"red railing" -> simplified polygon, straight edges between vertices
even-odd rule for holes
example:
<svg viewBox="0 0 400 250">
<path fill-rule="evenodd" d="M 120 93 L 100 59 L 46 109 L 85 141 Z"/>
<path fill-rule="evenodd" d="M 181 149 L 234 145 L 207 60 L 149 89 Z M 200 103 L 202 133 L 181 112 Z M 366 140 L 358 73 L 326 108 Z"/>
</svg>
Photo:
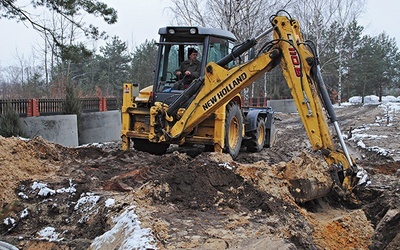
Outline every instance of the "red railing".
<svg viewBox="0 0 400 250">
<path fill-rule="evenodd" d="M 64 114 L 65 99 L 12 99 L 8 100 L 0 100 L 0 116 L 6 113 L 7 108 L 11 107 L 14 110 L 22 117 L 29 116 L 52 115 L 60 114 Z M 106 98 L 103 97 L 99 98 L 80 98 L 81 110 L 83 112 L 100 112 L 110 110 L 118 110 L 118 102 L 116 98 Z"/>
</svg>

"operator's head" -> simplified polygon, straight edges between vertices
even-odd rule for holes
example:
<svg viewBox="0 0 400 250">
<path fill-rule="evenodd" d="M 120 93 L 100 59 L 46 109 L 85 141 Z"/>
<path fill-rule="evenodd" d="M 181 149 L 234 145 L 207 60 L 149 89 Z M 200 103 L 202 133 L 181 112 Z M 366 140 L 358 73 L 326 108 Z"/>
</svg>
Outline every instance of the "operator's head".
<svg viewBox="0 0 400 250">
<path fill-rule="evenodd" d="M 196 55 L 197 56 L 198 51 L 194 48 L 188 48 L 188 58 L 190 58 L 190 57 L 194 52 Z"/>
</svg>

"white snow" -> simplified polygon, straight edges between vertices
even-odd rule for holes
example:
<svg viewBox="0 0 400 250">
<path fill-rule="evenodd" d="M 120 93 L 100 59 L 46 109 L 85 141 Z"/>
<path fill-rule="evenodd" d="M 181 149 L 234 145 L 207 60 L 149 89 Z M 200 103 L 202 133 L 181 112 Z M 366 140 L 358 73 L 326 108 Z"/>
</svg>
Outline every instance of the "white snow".
<svg viewBox="0 0 400 250">
<path fill-rule="evenodd" d="M 3 220 L 3 224 L 8 226 L 11 225 L 15 225 L 16 222 L 15 219 L 12 218 L 12 217 L 8 217 Z"/>
<path fill-rule="evenodd" d="M 121 214 L 116 218 L 112 221 L 116 224 L 111 229 L 100 236 L 96 237 L 93 241 L 91 245 L 91 249 L 100 250 L 107 249 L 111 245 L 119 245 L 119 250 L 135 250 L 156 249 L 155 241 L 150 229 L 146 228 L 142 229 L 140 226 L 140 222 L 137 216 L 134 212 L 134 206 L 130 206 Z"/>
<path fill-rule="evenodd" d="M 21 213 L 21 214 L 20 218 L 24 218 L 28 216 L 29 215 L 29 211 L 26 207 Z"/>
<path fill-rule="evenodd" d="M 364 96 L 364 104 L 371 104 L 390 103 L 399 103 L 400 101 L 400 97 L 388 96 L 382 96 L 382 102 L 379 102 L 379 97 L 374 95 Z M 350 98 L 349 97 L 348 103 L 355 104 L 361 104 L 362 102 L 362 97 L 360 96 L 354 96 Z"/>
<path fill-rule="evenodd" d="M 227 169 L 232 170 L 233 168 L 230 164 L 229 162 L 225 162 L 225 163 L 218 164 L 218 165 Z"/>
<path fill-rule="evenodd" d="M 47 187 L 47 184 L 38 182 L 35 181 L 32 185 L 31 187 L 33 191 L 34 190 L 39 189 L 38 195 L 40 196 L 44 196 L 53 195 L 57 192 L 56 191 Z"/>
<path fill-rule="evenodd" d="M 57 193 L 69 193 L 74 194 L 76 191 L 75 187 L 76 185 L 75 183 L 74 185 L 71 179 L 69 181 L 69 187 L 65 188 L 61 188 L 56 190 Z"/>
<path fill-rule="evenodd" d="M 82 211 L 89 211 L 94 208 L 94 207 L 100 198 L 100 196 L 99 195 L 95 195 L 92 193 L 88 192 L 86 193 L 81 195 L 81 197 L 77 202 L 77 203 L 74 208 L 74 210 L 78 210 L 80 207 Z"/>
<path fill-rule="evenodd" d="M 28 199 L 28 196 L 22 192 L 19 192 L 18 195 L 19 196 L 23 199 Z"/>
<path fill-rule="evenodd" d="M 105 201 L 105 207 L 111 207 L 115 205 L 115 199 L 109 198 Z"/>
<path fill-rule="evenodd" d="M 37 233 L 39 237 L 40 240 L 57 241 L 61 241 L 62 239 L 63 238 L 59 239 L 58 238 L 60 234 L 56 232 L 55 228 L 49 226 L 44 228 Z"/>
<path fill-rule="evenodd" d="M 81 194 L 81 198 L 77 201 L 77 203 L 74 208 L 74 210 L 78 212 L 76 213 L 82 214 L 82 217 L 77 221 L 80 223 L 84 223 L 89 219 L 92 214 L 97 214 L 98 212 L 98 206 L 96 209 L 96 205 L 99 200 L 100 200 L 101 196 L 99 195 L 95 195 L 92 193 L 89 192 Z"/>
<path fill-rule="evenodd" d="M 69 187 L 65 188 L 64 187 L 56 190 L 48 188 L 46 183 L 37 182 L 35 181 L 32 185 L 31 187 L 33 191 L 34 190 L 39 189 L 38 195 L 40 196 L 44 196 L 45 197 L 49 195 L 54 195 L 57 193 L 70 193 L 72 194 L 76 192 L 75 186 L 77 186 L 71 182 L 73 181 L 71 179 L 69 182 Z M 24 198 L 28 198 L 26 195 L 21 192 L 19 195 Z"/>
<path fill-rule="evenodd" d="M 364 105 L 376 104 L 382 111 L 380 116 L 375 117 L 375 123 L 371 124 L 365 124 L 361 127 L 354 128 L 351 132 L 352 132 L 352 137 L 348 140 L 356 142 L 359 147 L 367 150 L 375 152 L 380 155 L 387 156 L 391 155 L 391 150 L 386 149 L 376 146 L 366 146 L 363 140 L 391 140 L 387 135 L 380 135 L 368 134 L 367 131 L 369 131 L 371 127 L 388 126 L 393 126 L 393 122 L 399 122 L 397 117 L 400 110 L 400 97 L 388 96 L 382 96 L 382 102 L 379 102 L 379 97 L 372 95 L 364 97 Z M 348 102 L 343 104 L 344 107 L 350 105 L 361 104 L 362 100 L 361 96 L 355 96 L 350 98 Z"/>
</svg>

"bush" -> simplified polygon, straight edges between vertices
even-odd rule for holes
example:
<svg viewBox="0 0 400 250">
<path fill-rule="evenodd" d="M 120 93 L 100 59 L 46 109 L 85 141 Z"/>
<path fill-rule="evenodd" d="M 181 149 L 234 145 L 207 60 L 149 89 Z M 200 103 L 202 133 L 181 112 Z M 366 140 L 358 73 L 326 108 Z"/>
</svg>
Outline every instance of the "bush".
<svg viewBox="0 0 400 250">
<path fill-rule="evenodd" d="M 76 114 L 77 116 L 78 125 L 80 124 L 81 116 L 81 106 L 80 101 L 75 92 L 73 85 L 70 83 L 66 85 L 66 99 L 64 109 L 64 113 L 67 114 Z"/>
<path fill-rule="evenodd" d="M 19 136 L 23 136 L 23 133 L 21 128 L 19 124 L 19 116 L 17 112 L 15 111 L 10 103 L 6 103 L 8 104 L 5 107 L 5 112 L 4 114 L 0 116 L 0 135 L 4 137 Z"/>
</svg>

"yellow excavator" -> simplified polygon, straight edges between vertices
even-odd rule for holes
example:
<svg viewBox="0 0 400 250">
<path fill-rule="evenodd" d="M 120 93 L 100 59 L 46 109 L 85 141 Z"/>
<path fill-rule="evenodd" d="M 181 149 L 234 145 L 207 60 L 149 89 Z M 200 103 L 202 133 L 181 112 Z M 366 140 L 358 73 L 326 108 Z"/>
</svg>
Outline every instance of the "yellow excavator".
<svg viewBox="0 0 400 250">
<path fill-rule="evenodd" d="M 271 27 L 260 35 L 241 44 L 235 46 L 236 39 L 232 33 L 218 29 L 199 27 L 165 27 L 159 29 L 160 39 L 158 43 L 158 57 L 153 84 L 139 91 L 138 84 L 124 83 L 123 88 L 122 125 L 122 149 L 129 150 L 132 142 L 135 149 L 163 155 L 171 144 L 186 145 L 200 144 L 213 151 L 229 153 L 234 159 L 238 155 L 241 147 L 245 146 L 248 151 L 254 152 L 273 145 L 275 138 L 274 111 L 270 108 L 250 109 L 242 106 L 241 91 L 272 69 L 280 64 L 284 76 L 313 149 L 321 152 L 329 166 L 335 187 L 342 193 L 349 195 L 362 177 L 359 173 L 362 169 L 357 166 L 348 151 L 341 133 L 335 113 L 321 75 L 315 46 L 312 42 L 303 40 L 299 23 L 283 10 L 270 17 Z M 184 60 L 188 50 L 193 48 L 198 51 L 201 65 L 200 77 L 192 81 L 188 88 L 183 90 L 177 88 L 179 81 L 174 72 Z M 305 180 L 293 184 L 296 190 L 301 190 L 297 195 L 300 202 L 319 198 L 321 192 L 314 190 L 311 183 Z M 334 144 L 328 122 L 332 123 L 340 143 L 340 148 Z M 248 59 L 243 64 L 237 59 L 245 54 Z M 257 54 L 253 51 L 256 47 L 260 48 Z M 268 40 L 264 44 L 260 44 L 260 40 Z"/>
</svg>

